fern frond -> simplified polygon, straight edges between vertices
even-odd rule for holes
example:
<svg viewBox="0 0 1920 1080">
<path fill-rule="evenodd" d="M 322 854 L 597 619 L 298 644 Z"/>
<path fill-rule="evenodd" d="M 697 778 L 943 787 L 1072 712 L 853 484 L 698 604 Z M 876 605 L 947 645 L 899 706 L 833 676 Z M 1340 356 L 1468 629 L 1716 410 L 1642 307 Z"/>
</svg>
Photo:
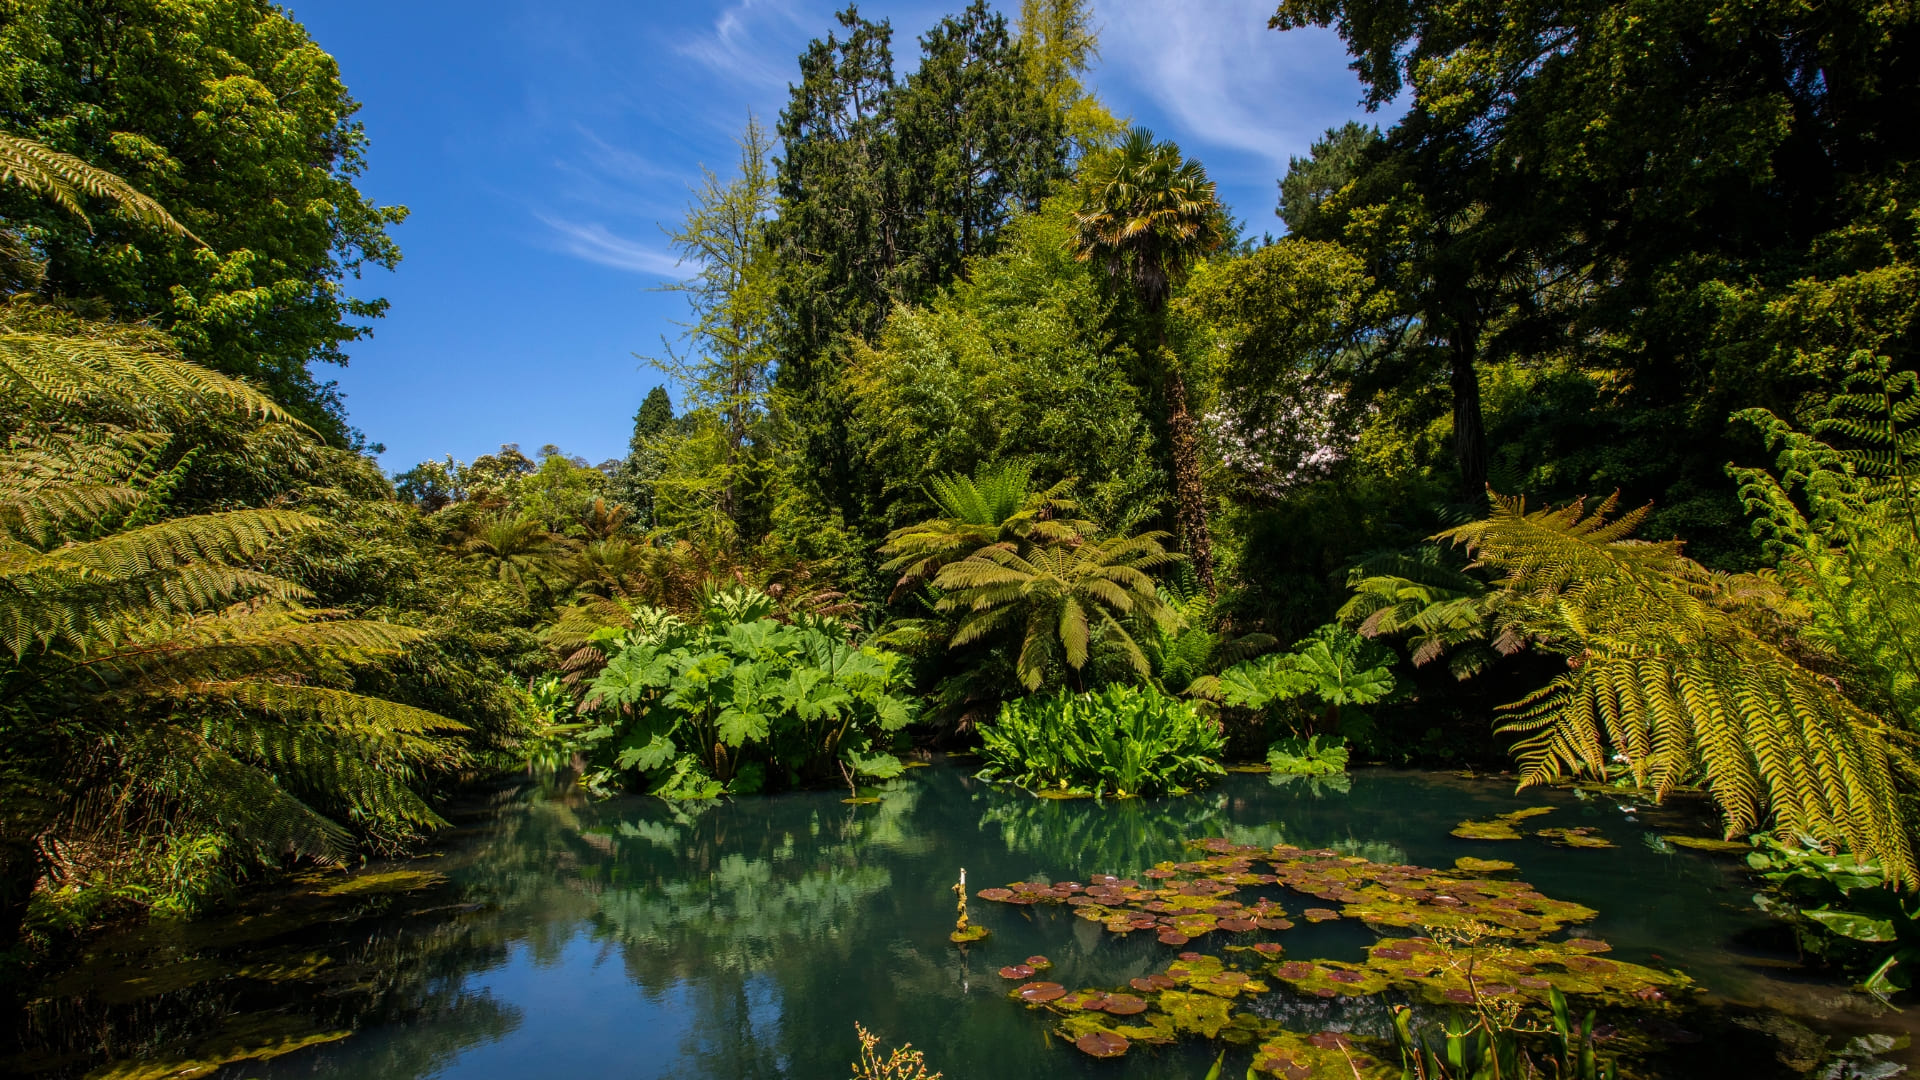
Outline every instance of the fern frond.
<svg viewBox="0 0 1920 1080">
<path fill-rule="evenodd" d="M 112 173 L 94 167 L 79 158 L 53 150 L 33 140 L 0 131 L 0 182 L 15 184 L 44 197 L 86 221 L 81 196 L 111 201 L 137 221 L 206 246 L 157 202 Z"/>
</svg>

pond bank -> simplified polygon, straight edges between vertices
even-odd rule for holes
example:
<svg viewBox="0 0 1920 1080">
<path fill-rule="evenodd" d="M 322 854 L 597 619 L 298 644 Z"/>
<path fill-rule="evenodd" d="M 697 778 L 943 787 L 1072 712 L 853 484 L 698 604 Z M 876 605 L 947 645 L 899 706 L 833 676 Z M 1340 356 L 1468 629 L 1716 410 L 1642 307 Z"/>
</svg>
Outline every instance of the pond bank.
<svg viewBox="0 0 1920 1080">
<path fill-rule="evenodd" d="M 0 1073 L 38 1078 L 429 1076 L 477 1080 L 582 1071 L 623 1076 L 845 1078 L 856 1018 L 893 1043 L 912 1041 L 947 1077 L 1202 1076 L 1215 1050 L 1198 1039 L 1097 1062 L 1049 1034 L 1053 1017 L 1010 1000 L 998 969 L 1038 953 L 1054 961 L 1049 977 L 1069 987 L 1115 987 L 1164 969 L 1182 949 L 1220 953 L 1214 934 L 1175 949 L 1146 934 L 1112 935 L 1061 906 L 973 903 L 973 917 L 994 935 L 964 952 L 950 945 L 953 881 L 964 865 L 972 887 L 1136 873 L 1159 862 L 1193 857 L 1186 839 L 1325 848 L 1382 863 L 1449 867 L 1460 857 L 1509 860 L 1542 895 L 1599 912 L 1572 932 L 1608 941 L 1617 960 L 1683 972 L 1707 992 L 1685 1017 L 1627 1024 L 1620 1045 L 1654 1043 L 1662 1075 L 1697 1075 L 1702 1061 L 1759 1077 L 1799 1075 L 1856 1034 L 1903 1034 L 1912 1022 L 1840 987 L 1799 974 L 1775 926 L 1748 902 L 1753 887 L 1734 859 L 1650 843 L 1648 837 L 1700 831 L 1685 815 L 1562 790 L 1513 796 L 1507 784 L 1447 774 L 1360 770 L 1347 788 L 1239 774 L 1194 797 L 1109 803 L 1049 801 L 992 789 L 945 764 L 890 784 L 876 804 L 851 806 L 829 791 L 684 807 L 641 798 L 590 802 L 572 793 L 510 791 L 458 815 L 457 828 L 432 855 L 352 874 L 320 873 L 253 896 L 233 916 L 111 934 L 89 944 L 87 960 L 40 989 L 12 1045 L 0 1049 Z M 1376 1028 L 1384 1005 L 1366 997 L 1326 1003 L 1279 989 L 1251 1007 L 1297 1030 Z M 1527 830 L 1514 842 L 1451 837 L 1453 826 L 1531 806 L 1554 808 L 1528 826 L 1593 830 L 1614 848 L 1561 848 Z M 1360 961 L 1376 935 L 1351 919 L 1312 923 L 1275 933 L 1288 958 Z"/>
</svg>

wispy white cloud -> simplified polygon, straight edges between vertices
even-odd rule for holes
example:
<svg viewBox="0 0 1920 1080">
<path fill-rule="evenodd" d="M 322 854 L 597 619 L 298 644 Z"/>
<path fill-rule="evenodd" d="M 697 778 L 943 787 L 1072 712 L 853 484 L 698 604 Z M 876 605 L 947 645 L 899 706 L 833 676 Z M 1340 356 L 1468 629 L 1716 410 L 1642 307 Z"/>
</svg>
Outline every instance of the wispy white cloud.
<svg viewBox="0 0 1920 1080">
<path fill-rule="evenodd" d="M 1204 152 L 1210 146 L 1252 155 L 1277 172 L 1284 171 L 1289 154 L 1304 154 L 1319 133 L 1359 113 L 1360 84 L 1346 66 L 1343 43 L 1332 32 L 1309 29 L 1277 33 L 1266 28 L 1274 7 L 1271 0 L 1107 0 L 1098 6 L 1103 64 L 1095 76 L 1096 85 L 1124 111 L 1129 99 L 1145 99 L 1173 128 L 1163 133 Z"/>
<path fill-rule="evenodd" d="M 732 80 L 764 87 L 779 87 L 790 81 L 793 56 L 791 31 L 805 22 L 793 0 L 742 0 L 727 7 L 714 22 L 711 31 L 676 45 L 675 51 Z"/>
<path fill-rule="evenodd" d="M 611 268 L 661 277 L 678 277 L 682 275 L 681 261 L 670 252 L 620 236 L 597 222 L 576 222 L 543 214 L 535 214 L 550 231 L 549 241 L 563 253 Z"/>
</svg>

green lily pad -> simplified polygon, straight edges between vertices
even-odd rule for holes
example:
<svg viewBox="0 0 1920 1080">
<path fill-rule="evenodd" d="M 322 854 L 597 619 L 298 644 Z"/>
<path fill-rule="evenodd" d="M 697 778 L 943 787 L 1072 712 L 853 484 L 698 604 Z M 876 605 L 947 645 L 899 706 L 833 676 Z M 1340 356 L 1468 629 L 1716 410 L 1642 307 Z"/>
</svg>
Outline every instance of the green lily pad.
<svg viewBox="0 0 1920 1080">
<path fill-rule="evenodd" d="M 980 941 L 989 936 L 988 928 L 975 924 L 962 929 L 957 929 L 949 935 L 950 941 L 956 944 L 965 944 Z"/>
<path fill-rule="evenodd" d="M 1698 837 L 1662 834 L 1661 838 L 1670 844 L 1694 850 L 1717 853 L 1736 853 L 1745 854 L 1753 849 L 1749 843 L 1706 837 Z"/>
<path fill-rule="evenodd" d="M 1549 828 L 1536 831 L 1536 836 L 1552 840 L 1558 846 L 1593 849 L 1610 848 L 1616 846 L 1598 834 L 1598 830 L 1590 827 L 1576 827 L 1572 828 Z"/>
<path fill-rule="evenodd" d="M 1343 1033 L 1324 1032 L 1308 1035 L 1282 1030 L 1263 1041 L 1255 1051 L 1252 1069 L 1288 1080 L 1307 1080 L 1311 1077 L 1327 1077 L 1336 1080 L 1399 1080 L 1400 1071 L 1387 1065 L 1382 1059 L 1355 1046 L 1351 1037 Z"/>
<path fill-rule="evenodd" d="M 1466 839 L 1491 840 L 1520 840 L 1521 835 L 1517 828 L 1519 823 L 1527 819 L 1552 812 L 1552 807 L 1531 807 L 1484 819 L 1462 821 L 1450 832 L 1453 836 Z"/>
<path fill-rule="evenodd" d="M 1454 869 L 1468 873 L 1496 873 L 1510 871 L 1516 868 L 1515 864 L 1509 861 L 1493 859 L 1484 859 L 1468 856 L 1455 859 Z"/>
</svg>

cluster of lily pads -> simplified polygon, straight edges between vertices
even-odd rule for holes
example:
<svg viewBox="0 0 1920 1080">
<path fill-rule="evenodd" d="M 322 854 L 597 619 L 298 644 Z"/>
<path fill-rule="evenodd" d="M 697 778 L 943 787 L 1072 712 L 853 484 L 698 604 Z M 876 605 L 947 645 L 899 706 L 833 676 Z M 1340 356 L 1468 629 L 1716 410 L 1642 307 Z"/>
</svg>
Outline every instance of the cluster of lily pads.
<svg viewBox="0 0 1920 1080">
<path fill-rule="evenodd" d="M 1595 938 L 1544 939 L 1597 914 L 1587 907 L 1546 897 L 1524 882 L 1489 877 L 1513 867 L 1497 860 L 1461 859 L 1451 871 L 1377 862 L 1331 850 L 1242 846 L 1214 838 L 1192 843 L 1203 855 L 1190 861 L 1161 863 L 1134 879 L 1100 876 L 1088 882 L 1021 882 L 976 893 L 983 900 L 1016 905 L 1061 904 L 1115 934 L 1149 933 L 1173 948 L 1212 934 L 1225 957 L 1184 950 L 1161 973 L 1133 980 L 1126 988 L 1070 990 L 1058 982 L 1030 981 L 1046 962 L 1041 956 L 1000 970 L 1003 977 L 1021 982 L 1011 996 L 1056 1016 L 1056 1032 L 1093 1057 L 1118 1056 L 1136 1042 L 1169 1043 L 1188 1035 L 1255 1045 L 1255 1068 L 1294 1080 L 1312 1075 L 1387 1075 L 1383 1064 L 1343 1033 L 1300 1035 L 1235 1004 L 1283 986 L 1297 994 L 1325 998 L 1369 996 L 1391 991 L 1434 1005 L 1466 1004 L 1483 997 L 1545 1004 L 1551 990 L 1615 1001 L 1660 1002 L 1690 985 L 1686 976 L 1602 957 L 1611 947 Z M 1289 892 L 1321 902 L 1297 913 L 1308 922 L 1354 919 L 1382 935 L 1361 963 L 1288 959 L 1277 936 L 1297 925 L 1283 902 Z M 1462 934 L 1477 942 L 1471 949 L 1457 945 Z"/>
</svg>

